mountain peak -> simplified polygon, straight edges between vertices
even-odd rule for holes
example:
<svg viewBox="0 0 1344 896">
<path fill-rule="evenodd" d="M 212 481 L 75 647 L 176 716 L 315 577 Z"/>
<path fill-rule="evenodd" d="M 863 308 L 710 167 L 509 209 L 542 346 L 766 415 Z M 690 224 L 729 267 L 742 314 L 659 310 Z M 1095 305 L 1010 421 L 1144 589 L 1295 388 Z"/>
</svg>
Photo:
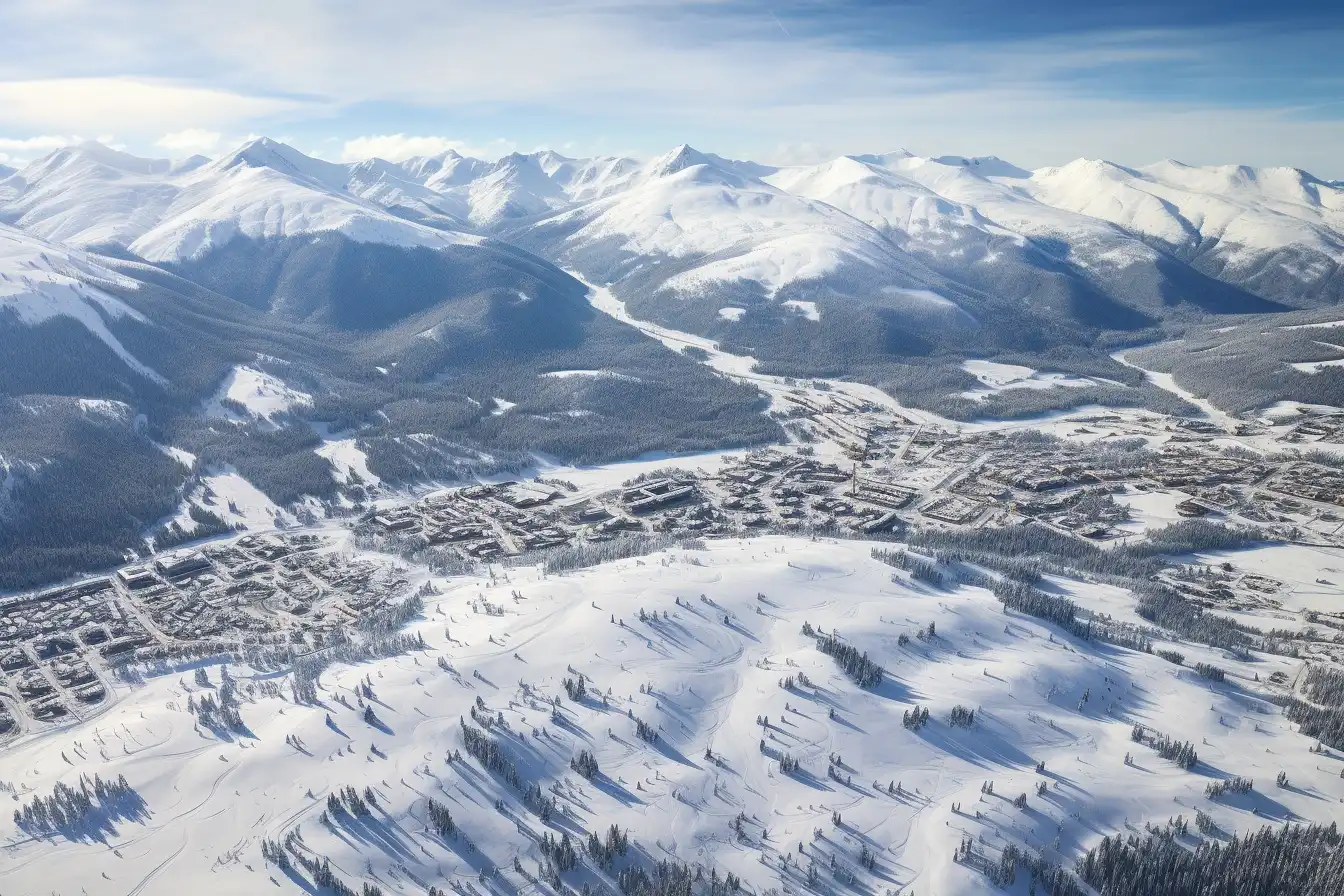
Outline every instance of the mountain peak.
<svg viewBox="0 0 1344 896">
<path fill-rule="evenodd" d="M 667 176 L 697 165 L 712 165 L 713 161 L 707 156 L 687 144 L 683 143 L 653 160 L 649 167 L 650 176 L 657 177 Z"/>
<path fill-rule="evenodd" d="M 233 168 L 240 165 L 248 167 L 274 167 L 277 162 L 291 164 L 294 157 L 303 155 L 288 145 L 264 136 L 251 139 L 232 152 L 220 158 L 218 165 L 223 169 Z"/>
<path fill-rule="evenodd" d="M 1102 159 L 1078 158 L 1062 166 L 1040 170 L 1036 175 L 1057 176 L 1069 178 L 1083 178 L 1087 179 L 1098 178 L 1113 181 L 1124 181 L 1134 178 L 1142 178 L 1143 174 L 1139 171 Z"/>
<path fill-rule="evenodd" d="M 903 148 L 883 153 L 867 154 L 856 154 L 848 157 L 863 163 L 882 167 L 886 167 L 896 162 L 917 158 L 914 154 Z"/>
<path fill-rule="evenodd" d="M 289 145 L 266 137 L 258 137 L 249 141 L 234 151 L 218 159 L 213 166 L 215 170 L 223 172 L 241 168 L 256 169 L 268 169 L 297 179 L 309 181 L 330 189 L 343 190 L 347 179 L 347 169 L 343 166 L 309 156 Z"/>
</svg>

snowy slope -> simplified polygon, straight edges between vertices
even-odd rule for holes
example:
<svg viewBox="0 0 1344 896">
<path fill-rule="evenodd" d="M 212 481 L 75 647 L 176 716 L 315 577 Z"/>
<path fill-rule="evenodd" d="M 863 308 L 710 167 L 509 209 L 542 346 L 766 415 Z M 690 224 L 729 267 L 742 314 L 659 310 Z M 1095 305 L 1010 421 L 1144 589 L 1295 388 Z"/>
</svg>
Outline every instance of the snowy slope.
<svg viewBox="0 0 1344 896">
<path fill-rule="evenodd" d="M 435 578 L 413 566 L 407 592 L 431 580 L 435 590 L 410 628 L 425 639 L 425 649 L 356 665 L 337 664 L 320 676 L 319 705 L 297 705 L 273 673 L 232 666 L 245 736 L 198 725 L 186 706 L 220 694 L 221 670 L 208 660 L 204 686 L 189 667 L 154 673 L 134 688 L 113 681 L 118 702 L 97 718 L 18 739 L 0 758 L 0 778 L 21 789 L 21 801 L 84 775 L 126 780 L 144 806 L 109 816 L 99 838 L 29 838 L 4 816 L 0 873 L 17 892 L 108 892 L 137 894 L 315 892 L 309 872 L 263 862 L 260 846 L 298 831 L 294 853 L 329 867 L 348 886 L 419 896 L 431 886 L 465 892 L 545 892 L 536 881 L 542 834 L 578 838 L 580 860 L 565 884 L 607 887 L 581 849 L 588 833 L 619 825 L 632 840 L 628 863 L 674 860 L 741 876 L 746 892 L 804 890 L 806 866 L 815 863 L 827 892 L 851 871 L 856 892 L 1003 893 L 952 851 L 965 836 L 987 857 L 1013 842 L 1066 867 L 1103 836 L 1203 810 L 1227 832 L 1245 833 L 1290 817 L 1326 823 L 1337 817 L 1344 786 L 1333 758 L 1319 758 L 1278 711 L 1231 682 L 1296 671 L 1297 661 L 1265 655 L 1247 664 L 1183 643 L 1188 662 L 1214 661 L 1228 669 L 1228 685 L 1212 685 L 1156 656 L 1080 641 L 1003 607 L 981 588 L 928 589 L 868 557 L 867 544 L 772 538 L 712 541 L 705 551 L 669 551 L 556 577 L 512 567 L 503 581 Z M 1194 743 L 1214 773 L 1253 776 L 1255 792 L 1215 802 L 1204 795 L 1210 775 L 1186 772 L 1129 739 L 1135 723 Z M 557 801 L 544 822 L 515 789 L 468 754 L 461 730 L 474 713 L 495 721 L 487 734 L 525 782 Z M 860 690 L 803 631 L 804 624 L 840 635 L 886 668 L 885 680 L 873 690 Z M 1095 608 L 1119 613 L 1129 597 L 1118 589 L 1061 579 L 1052 585 Z M 347 787 L 374 797 L 368 816 L 328 810 L 328 796 Z M 458 833 L 445 839 L 427 823 L 429 799 L 449 808 Z M 581 749 L 593 753 L 599 772 L 587 780 L 569 768 Z M 901 725 L 902 714 L 922 704 L 930 719 L 918 732 Z M 976 712 L 969 729 L 948 724 L 956 705 Z M 561 682 L 583 675 L 587 695 L 572 700 Z M 659 732 L 657 745 L 635 737 L 636 718 Z M 1286 769 L 1295 787 L 1273 788 L 1273 775 Z M 797 772 L 782 772 L 779 757 L 797 759 Z M 876 856 L 870 869 L 859 863 L 865 848 Z"/>
<path fill-rule="evenodd" d="M 204 405 L 205 417 L 229 420 L 233 422 L 256 419 L 271 423 L 276 416 L 285 414 L 299 407 L 312 405 L 312 396 L 289 386 L 278 377 L 252 367 L 240 365 L 231 370 L 226 376 L 216 392 Z M 241 405 L 242 415 L 235 409 Z"/>
<path fill-rule="evenodd" d="M 123 318 L 144 322 L 144 318 L 123 302 L 98 288 L 99 284 L 133 288 L 135 282 L 91 261 L 83 252 L 65 248 L 0 224 L 0 312 L 21 324 L 31 326 L 61 317 L 73 319 L 113 350 L 132 370 L 152 380 L 160 381 L 161 377 L 134 357 L 107 327 L 107 321 Z"/>
<path fill-rule="evenodd" d="M 766 182 L 793 194 L 827 203 L 876 228 L 897 231 L 924 244 L 934 245 L 946 241 L 950 234 L 964 228 L 987 231 L 1000 230 L 979 215 L 974 208 L 947 200 L 928 188 L 878 165 L 848 156 L 812 167 L 786 168 L 764 178 Z"/>
<path fill-rule="evenodd" d="M 471 221 L 487 228 L 507 218 L 529 217 L 566 204 L 568 199 L 560 183 L 552 179 L 536 157 L 514 153 L 499 160 L 488 173 L 472 181 L 467 190 Z"/>
<path fill-rule="evenodd" d="M 349 166 L 345 189 L 355 196 L 432 226 L 448 229 L 465 229 L 470 227 L 466 220 L 468 209 L 461 196 L 451 193 L 442 193 L 425 186 L 425 181 L 440 170 L 442 161 L 436 157 L 424 157 L 397 164 L 378 159 L 370 159 Z"/>
<path fill-rule="evenodd" d="M 423 179 L 424 188 L 441 196 L 474 224 L 489 229 L 518 218 L 525 218 L 605 196 L 625 188 L 644 166 L 629 158 L 603 157 L 591 159 L 573 159 L 548 150 L 528 154 L 514 153 L 492 163 L 462 157 L 450 152 L 435 171 Z M 401 165 L 408 170 L 419 167 L 417 159 Z"/>
<path fill-rule="evenodd" d="M 458 232 L 465 210 L 419 181 L 441 172 L 442 165 L 426 159 L 402 167 L 376 160 L 347 167 L 311 158 L 284 144 L 261 137 L 212 162 L 197 156 L 176 164 L 163 160 L 141 159 L 92 142 L 54 152 L 4 180 L 0 195 L 0 215 L 27 231 L 76 246 L 118 244 L 153 262 L 175 262 L 197 258 L 239 236 L 255 239 L 281 238 L 305 233 L 338 232 L 360 242 L 433 247 L 476 243 L 476 237 Z"/>
<path fill-rule="evenodd" d="M 177 172 L 168 160 L 141 159 L 92 141 L 59 150 L 29 165 L 0 185 L 0 215 L 19 227 L 43 237 L 79 247 L 111 243 L 125 246 L 154 226 L 179 192 Z"/>
<path fill-rule="evenodd" d="M 1160 254 L 1114 224 L 1069 210 L 1056 208 L 1036 200 L 1019 189 L 1020 178 L 991 178 L 980 174 L 976 166 L 960 164 L 958 159 L 940 161 L 902 153 L 880 158 L 887 169 L 921 185 L 947 200 L 973 208 L 978 215 L 998 226 L 1024 237 L 1048 240 L 1063 240 L 1068 261 L 1088 267 L 1120 268 L 1146 263 L 1155 264 Z M 1050 248 L 1049 254 L 1058 254 L 1062 249 Z M 1000 166 L 988 166 L 989 170 L 1002 171 Z"/>
</svg>

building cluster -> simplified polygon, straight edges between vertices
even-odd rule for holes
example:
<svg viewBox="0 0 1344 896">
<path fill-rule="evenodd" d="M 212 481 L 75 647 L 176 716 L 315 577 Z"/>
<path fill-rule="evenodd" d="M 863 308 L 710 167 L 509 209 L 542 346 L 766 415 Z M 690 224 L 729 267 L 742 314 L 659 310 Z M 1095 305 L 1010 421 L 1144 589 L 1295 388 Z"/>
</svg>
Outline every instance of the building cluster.
<svg viewBox="0 0 1344 896">
<path fill-rule="evenodd" d="M 0 735 L 17 728 L 19 715 L 38 721 L 59 721 L 105 700 L 108 688 L 93 666 L 153 641 L 134 608 L 125 603 L 112 578 L 103 577 L 0 600 Z"/>
<path fill-rule="evenodd" d="M 1126 417 L 1108 413 L 1069 422 L 1079 439 L 1049 439 L 1029 431 L 957 429 L 930 424 L 832 391 L 799 390 L 784 394 L 782 417 L 797 443 L 743 454 L 710 472 L 670 468 L 639 476 L 617 487 L 578 488 L 569 483 L 544 480 L 475 484 L 433 493 L 411 504 L 379 507 L 354 522 L 356 536 L 388 540 L 398 549 L 429 550 L 465 565 L 528 557 L 562 546 L 607 541 L 631 532 L 690 538 L 773 532 L 839 532 L 876 536 L 899 534 L 909 525 L 940 528 L 998 526 L 1031 520 L 1080 539 L 1101 542 L 1134 535 L 1130 504 L 1153 492 L 1172 496 L 1176 514 L 1256 523 L 1282 536 L 1344 545 L 1344 472 L 1306 460 L 1224 451 L 1216 440 L 1228 434 L 1210 422 Z M 147 558 L 102 578 L 0 600 L 0 735 L 31 721 L 56 720 L 101 702 L 108 694 L 107 669 L 135 650 L 171 651 L 216 643 L 266 644 L 326 635 L 404 597 L 409 583 L 391 565 L 367 555 L 344 555 L 314 532 L 292 531 L 244 536 Z M 1277 584 L 1219 570 L 1205 570 L 1178 583 L 1198 600 L 1231 609 L 1276 605 Z M 1344 431 L 1344 421 L 1317 417 L 1298 426 L 1303 438 L 1332 439 Z M 815 450 L 823 442 L 840 446 L 840 452 Z"/>
<path fill-rule="evenodd" d="M 275 641 L 328 632 L 350 624 L 382 605 L 398 602 L 406 596 L 409 582 L 390 566 L 328 550 L 328 541 L 310 532 L 244 536 L 204 548 L 172 551 L 125 567 L 111 575 L 0 600 L 0 737 L 20 730 L 22 719 L 40 723 L 61 720 L 95 707 L 109 696 L 111 669 L 143 649 L 170 655 L 203 644 Z"/>
</svg>

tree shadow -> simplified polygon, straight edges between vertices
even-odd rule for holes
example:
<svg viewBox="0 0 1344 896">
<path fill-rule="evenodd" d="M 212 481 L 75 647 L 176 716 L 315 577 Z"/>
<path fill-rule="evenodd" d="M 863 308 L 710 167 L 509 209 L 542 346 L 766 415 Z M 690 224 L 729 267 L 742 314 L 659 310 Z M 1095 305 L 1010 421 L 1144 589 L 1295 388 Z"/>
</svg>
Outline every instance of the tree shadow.
<svg viewBox="0 0 1344 896">
<path fill-rule="evenodd" d="M 1034 762 L 1018 747 L 1006 739 L 982 726 L 959 735 L 964 729 L 954 729 L 938 724 L 927 724 L 919 729 L 918 735 L 931 745 L 951 755 L 982 768 L 1034 766 Z"/>
<path fill-rule="evenodd" d="M 59 836 L 73 842 L 90 842 L 107 843 L 109 838 L 118 834 L 117 824 L 121 822 L 146 823 L 151 817 L 147 802 L 132 788 L 119 789 L 98 795 L 93 784 L 86 784 L 80 788 L 65 788 L 44 799 L 48 803 L 54 802 L 60 814 L 45 811 L 31 820 L 20 820 L 17 827 L 35 840 Z"/>
</svg>

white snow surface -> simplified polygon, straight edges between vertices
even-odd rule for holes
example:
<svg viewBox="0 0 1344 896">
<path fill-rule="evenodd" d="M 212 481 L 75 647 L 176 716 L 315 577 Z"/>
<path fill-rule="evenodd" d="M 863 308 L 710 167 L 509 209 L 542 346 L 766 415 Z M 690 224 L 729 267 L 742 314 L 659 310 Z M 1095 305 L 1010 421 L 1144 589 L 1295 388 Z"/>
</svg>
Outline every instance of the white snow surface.
<svg viewBox="0 0 1344 896">
<path fill-rule="evenodd" d="M 215 394 L 205 404 L 204 413 L 207 417 L 238 422 L 242 418 L 232 409 L 222 404 L 225 399 L 242 404 L 251 418 L 272 422 L 274 417 L 291 411 L 298 407 L 312 405 L 312 396 L 307 393 L 291 388 L 275 375 L 241 364 L 232 369 L 225 377 Z"/>
<path fill-rule="evenodd" d="M 1047 389 L 1059 387 L 1087 387 L 1099 383 L 1095 379 L 1054 372 L 1042 374 L 1031 367 L 974 359 L 963 362 L 962 369 L 974 376 L 984 384 L 984 388 L 961 392 L 962 397 L 979 400 L 998 392 L 1014 389 Z"/>
<path fill-rule="evenodd" d="M 417 224 L 390 213 L 385 207 L 346 189 L 350 186 L 391 201 L 402 196 L 383 183 L 358 179 L 348 167 L 315 160 L 281 143 L 261 137 L 209 164 L 172 165 L 168 161 L 140 159 L 91 142 L 57 151 L 7 179 L 9 198 L 0 193 L 0 210 L 15 217 L 20 228 L 82 247 L 108 242 L 122 245 L 151 262 L 173 262 L 195 259 L 239 236 L 258 239 L 337 231 L 356 241 L 433 248 L 480 241 L 475 235 Z M 407 180 L 406 189 L 422 199 L 418 186 Z M 438 222 L 450 227 L 451 217 Z"/>
<path fill-rule="evenodd" d="M 554 577 L 512 568 L 504 580 L 441 579 L 412 630 L 425 638 L 427 649 L 324 672 L 317 707 L 264 696 L 244 701 L 240 712 L 251 734 L 227 739 L 194 725 L 185 704 L 214 691 L 195 684 L 190 668 L 152 676 L 136 689 L 116 683 L 116 703 L 96 718 L 21 738 L 0 755 L 0 778 L 26 791 L 46 792 L 57 782 L 77 785 L 81 775 L 124 776 L 147 806 L 142 817 L 113 819 L 103 840 L 29 840 L 0 818 L 0 873 L 15 892 L 76 892 L 92 883 L 110 892 L 155 896 L 183 893 L 304 892 L 297 879 L 260 860 L 260 841 L 301 831 L 304 854 L 326 858 L 347 885 L 375 884 L 390 896 L 472 885 L 486 863 L 511 887 L 527 886 L 511 860 L 533 872 L 543 825 L 510 788 L 466 754 L 459 725 L 477 699 L 509 726 L 492 734 L 528 782 L 536 781 L 558 801 L 557 822 L 579 836 L 617 824 L 654 857 L 701 863 L 739 875 L 752 893 L 781 887 L 780 854 L 835 854 L 868 887 L 962 894 L 995 893 L 984 875 L 951 859 L 961 836 L 985 837 L 984 850 L 1022 843 L 1065 865 L 1101 837 L 1200 808 L 1227 831 L 1252 831 L 1291 812 L 1309 821 L 1332 821 L 1344 789 L 1334 762 L 1319 768 L 1294 726 L 1232 685 L 1214 686 L 1152 654 L 1094 649 L 1002 608 L 983 588 L 925 589 L 868 556 L 869 544 L 770 537 L 711 542 L 706 551 L 672 551 Z M 1263 790 L 1265 816 L 1251 813 L 1252 801 L 1206 799 L 1206 776 L 1183 771 L 1129 740 L 1135 722 L 1196 744 L 1204 761 L 1262 783 L 1286 768 L 1295 787 Z M 842 636 L 885 665 L 887 680 L 872 692 L 859 689 L 800 630 L 804 621 Z M 329 829 L 318 822 L 328 794 L 346 786 L 373 791 L 378 807 L 367 822 L 339 816 Z M 1131 596 L 1115 588 L 1052 578 L 1051 585 L 1090 608 L 1124 618 Z M 1295 661 L 1272 656 L 1247 665 L 1182 643 L 1187 662 L 1216 661 L 1236 681 L 1295 669 Z M 462 833 L 446 842 L 426 828 L 429 798 L 448 806 Z M 610 703 L 568 700 L 560 681 L 578 674 Z M 580 748 L 593 752 L 601 774 L 590 783 L 568 768 Z M 901 714 L 917 704 L 930 708 L 930 723 L 918 733 L 901 726 Z M 353 689 L 367 680 L 380 728 L 365 722 Z M 951 728 L 947 714 L 957 704 L 977 711 L 972 729 Z M 661 729 L 659 746 L 640 742 L 628 714 Z M 803 773 L 784 776 L 767 750 L 799 759 Z M 270 677 L 236 665 L 231 671 L 241 690 Z M 878 854 L 874 875 L 854 861 L 862 841 Z M 783 690 L 779 680 L 802 672 L 815 687 Z M 425 569 L 412 567 L 407 592 L 432 579 Z M 730 833 L 739 812 L 748 819 L 741 841 Z M 839 780 L 827 777 L 828 758 L 839 754 Z M 1010 805 L 1017 793 L 1029 793 L 1026 813 Z M 913 637 L 935 622 L 936 640 Z M 641 623 L 640 609 L 669 617 Z M 1060 781 L 1040 798 L 1035 784 Z M 477 612 L 488 600 L 502 615 Z"/>
<path fill-rule="evenodd" d="M 794 281 L 820 279 L 846 265 L 860 265 L 890 276 L 896 285 L 911 286 L 911 278 L 903 272 L 908 262 L 888 240 L 868 226 L 830 206 L 793 195 L 764 182 L 747 178 L 692 157 L 686 167 L 677 167 L 662 176 L 653 176 L 613 197 L 588 204 L 572 214 L 584 222 L 566 241 L 570 247 L 615 241 L 625 250 L 643 256 L 682 259 L 715 256 L 668 279 L 667 288 L 692 292 L 707 283 L 743 280 L 759 283 L 771 294 Z"/>
<path fill-rule="evenodd" d="M 178 196 L 154 227 L 137 238 L 128 248 L 150 261 L 180 261 L 198 258 L 238 237 L 265 239 L 334 231 L 356 241 L 411 247 L 432 247 L 479 243 L 480 237 L 440 230 L 394 217 L 381 207 L 344 192 L 344 169 L 331 165 L 331 169 L 282 145 L 261 140 L 188 176 Z"/>
<path fill-rule="evenodd" d="M 1312 248 L 1337 261 L 1344 259 L 1344 192 L 1293 168 L 1258 168 L 1234 165 L 1195 167 L 1168 159 L 1140 169 L 1130 169 L 1100 160 L 1080 159 L 1061 167 L 1040 169 L 1024 185 L 1025 190 L 1042 201 L 1108 221 L 1183 249 L 1215 240 L 1230 248 L 1234 258 L 1294 246 Z"/>
<path fill-rule="evenodd" d="M 368 456 L 358 446 L 357 441 L 353 436 L 340 438 L 326 438 L 320 446 L 316 449 L 316 453 L 331 462 L 337 479 L 343 484 L 348 484 L 353 479 L 352 472 L 364 483 L 378 485 L 382 480 L 368 469 Z"/>
</svg>

